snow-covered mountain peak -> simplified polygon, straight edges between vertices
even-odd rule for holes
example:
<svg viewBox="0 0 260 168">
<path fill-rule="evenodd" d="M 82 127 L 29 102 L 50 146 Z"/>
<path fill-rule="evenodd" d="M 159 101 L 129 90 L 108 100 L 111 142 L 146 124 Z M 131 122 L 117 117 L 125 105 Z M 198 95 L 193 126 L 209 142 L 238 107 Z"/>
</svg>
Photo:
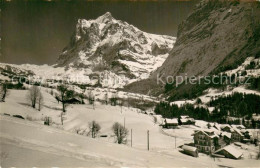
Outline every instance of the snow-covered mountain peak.
<svg viewBox="0 0 260 168">
<path fill-rule="evenodd" d="M 59 57 L 57 61 L 56 67 L 64 67 L 68 70 L 72 68 L 75 69 L 81 69 L 85 71 L 87 75 L 94 73 L 97 74 L 103 73 L 108 71 L 118 76 L 126 77 L 128 82 L 149 77 L 150 73 L 158 68 L 164 61 L 167 57 L 170 50 L 173 48 L 176 38 L 174 37 L 163 35 L 157 35 L 144 32 L 132 25 L 124 21 L 116 20 L 109 11 L 103 15 L 95 19 L 89 20 L 83 19 L 79 19 L 76 25 L 75 33 L 73 34 L 70 42 Z"/>
<path fill-rule="evenodd" d="M 97 22 L 102 23 L 106 23 L 110 21 L 114 20 L 114 19 L 111 13 L 110 12 L 106 12 L 104 15 L 100 16 L 96 19 Z"/>
<path fill-rule="evenodd" d="M 22 69 L 29 70 L 33 69 L 36 75 L 48 77 L 52 75 L 67 78 L 75 78 L 75 76 L 79 75 L 88 81 L 87 83 L 97 82 L 96 78 L 92 82 L 91 77 L 99 75 L 100 79 L 99 81 L 102 86 L 115 88 L 120 87 L 137 80 L 148 78 L 151 73 L 161 66 L 167 57 L 175 42 L 176 38 L 174 37 L 163 35 L 157 35 L 144 32 L 132 25 L 124 21 L 117 20 L 108 12 L 103 15 L 95 19 L 89 20 L 83 19 L 79 19 L 75 26 L 75 30 L 68 45 L 63 50 L 55 64 L 49 68 L 40 66 L 45 71 L 38 71 L 39 66 L 20 66 Z M 48 72 L 48 76 L 45 76 L 46 72 Z"/>
</svg>

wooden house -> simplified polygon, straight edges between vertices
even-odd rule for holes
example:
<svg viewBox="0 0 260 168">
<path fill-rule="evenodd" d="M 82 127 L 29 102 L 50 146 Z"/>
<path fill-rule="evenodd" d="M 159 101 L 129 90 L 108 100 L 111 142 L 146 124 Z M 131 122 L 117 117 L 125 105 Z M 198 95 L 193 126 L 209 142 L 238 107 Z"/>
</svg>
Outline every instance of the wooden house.
<svg viewBox="0 0 260 168">
<path fill-rule="evenodd" d="M 167 119 L 167 117 L 164 121 L 164 127 L 169 129 L 172 128 L 176 128 L 178 125 L 178 120 L 176 119 Z"/>
<path fill-rule="evenodd" d="M 231 133 L 231 138 L 233 142 L 240 142 L 244 139 L 244 135 L 240 132 L 241 131 L 237 129 L 233 129 L 233 131 Z"/>
<path fill-rule="evenodd" d="M 198 157 L 198 149 L 195 147 L 190 146 L 186 145 L 183 145 L 182 148 L 184 153 L 195 157 Z"/>
<path fill-rule="evenodd" d="M 213 154 L 221 155 L 227 158 L 235 159 L 239 159 L 243 156 L 242 152 L 239 151 L 232 146 L 230 144 L 229 146 L 225 146 L 225 147 L 220 149 L 214 152 L 216 153 Z"/>
<path fill-rule="evenodd" d="M 213 130 L 196 130 L 194 134 L 194 141 L 195 147 L 197 147 L 200 152 L 209 154 L 215 151 L 215 146 L 219 145 L 218 144 L 218 141 L 219 137 L 217 136 Z"/>
</svg>

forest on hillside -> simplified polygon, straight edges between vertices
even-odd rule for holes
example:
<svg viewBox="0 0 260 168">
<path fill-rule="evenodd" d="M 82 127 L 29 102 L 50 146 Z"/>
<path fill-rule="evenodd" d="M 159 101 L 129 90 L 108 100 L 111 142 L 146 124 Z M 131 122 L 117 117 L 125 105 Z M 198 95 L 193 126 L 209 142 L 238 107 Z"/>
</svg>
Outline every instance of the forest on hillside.
<svg viewBox="0 0 260 168">
<path fill-rule="evenodd" d="M 195 105 L 191 104 L 185 104 L 179 107 L 175 104 L 171 104 L 167 102 L 161 102 L 156 105 L 154 112 L 157 114 L 161 115 L 165 118 L 178 118 L 182 115 L 188 115 L 193 118 L 199 120 L 203 120 L 211 122 L 226 123 L 235 124 L 239 124 L 239 120 L 236 120 L 227 122 L 227 118 L 230 117 L 240 118 L 244 118 L 243 123 L 245 120 L 250 121 L 255 124 L 255 123 L 260 121 L 253 121 L 252 114 L 260 115 L 260 96 L 253 94 L 232 93 L 234 94 L 219 97 L 211 100 L 207 105 L 210 107 L 214 107 L 214 109 L 211 113 L 205 106 L 201 104 L 201 100 L 198 98 Z"/>
</svg>

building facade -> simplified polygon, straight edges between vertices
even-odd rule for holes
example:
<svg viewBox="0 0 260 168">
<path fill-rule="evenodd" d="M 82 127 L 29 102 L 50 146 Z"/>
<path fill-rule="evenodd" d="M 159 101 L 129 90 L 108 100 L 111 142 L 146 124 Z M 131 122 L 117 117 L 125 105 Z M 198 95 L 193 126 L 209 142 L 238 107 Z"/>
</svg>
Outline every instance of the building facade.
<svg viewBox="0 0 260 168">
<path fill-rule="evenodd" d="M 214 131 L 203 131 L 199 130 L 201 131 L 196 131 L 194 134 L 194 144 L 195 146 L 199 151 L 200 152 L 209 154 L 214 152 L 215 151 L 215 147 L 218 143 L 218 137 L 219 136 L 215 135 Z"/>
</svg>

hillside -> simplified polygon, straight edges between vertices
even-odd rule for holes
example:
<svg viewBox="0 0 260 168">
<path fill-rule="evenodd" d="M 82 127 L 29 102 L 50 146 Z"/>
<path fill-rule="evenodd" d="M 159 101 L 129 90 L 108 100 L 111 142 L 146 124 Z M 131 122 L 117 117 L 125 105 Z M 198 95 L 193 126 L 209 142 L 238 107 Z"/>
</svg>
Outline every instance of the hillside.
<svg viewBox="0 0 260 168">
<path fill-rule="evenodd" d="M 94 111 L 91 105 L 70 105 L 67 109 L 64 125 L 60 124 L 61 105 L 42 87 L 42 91 L 44 98 L 44 106 L 42 110 L 38 111 L 30 107 L 26 99 L 27 90 L 10 90 L 10 93 L 5 102 L 0 103 L 0 112 L 1 128 L 0 132 L 1 160 L 1 166 L 6 167 L 16 166 L 29 167 L 35 166 L 40 167 L 47 167 L 55 165 L 61 167 L 81 166 L 120 167 L 124 166 L 151 167 L 163 166 L 164 167 L 172 167 L 172 165 L 179 167 L 204 167 L 210 165 L 213 167 L 224 166 L 249 166 L 256 167 L 258 162 L 254 159 L 249 159 L 249 151 L 242 150 L 246 157 L 241 160 L 232 160 L 224 158 L 219 158 L 214 161 L 208 156 L 201 153 L 198 158 L 191 157 L 180 152 L 178 146 L 193 141 L 191 133 L 196 129 L 206 127 L 207 122 L 196 120 L 196 126 L 181 126 L 177 129 L 162 130 L 159 126 L 160 120 L 155 124 L 152 115 L 140 113 L 134 108 L 123 107 L 123 111 L 121 114 L 119 106 L 102 105 L 97 103 Z M 114 137 L 111 128 L 113 122 L 117 121 L 123 123 L 125 117 L 125 127 L 133 130 L 133 148 L 130 147 L 130 134 L 127 138 L 129 142 L 125 145 L 114 144 Z M 96 120 L 101 126 L 101 131 L 99 135 L 96 139 L 91 139 L 89 133 L 88 121 Z M 43 125 L 43 118 L 46 116 L 51 117 L 53 122 L 51 126 Z M 150 130 L 150 151 L 147 151 L 147 130 Z M 12 117 L 12 115 L 22 115 L 26 120 Z M 254 154 L 258 151 L 254 149 L 250 152 Z M 177 148 L 175 150 L 175 139 L 175 135 Z M 107 137 L 101 137 L 100 135 L 107 135 Z"/>
<path fill-rule="evenodd" d="M 260 11 L 259 2 L 254 2 L 250 3 L 246 2 L 239 2 L 235 1 L 231 2 L 227 1 L 213 0 L 215 1 L 203 1 L 197 5 L 194 11 L 179 25 L 176 44 L 169 54 L 169 56 L 160 68 L 152 74 L 152 77 L 147 80 L 141 81 L 141 84 L 148 86 L 145 88 L 138 88 L 139 84 L 138 82 L 126 86 L 126 90 L 139 92 L 157 94 L 163 93 L 165 84 L 156 84 L 156 79 L 158 76 L 165 80 L 166 77 L 185 76 L 189 77 L 193 76 L 205 76 L 205 75 L 218 73 L 230 69 L 234 69 L 239 65 L 248 57 L 259 57 L 260 51 L 259 17 Z"/>
</svg>

